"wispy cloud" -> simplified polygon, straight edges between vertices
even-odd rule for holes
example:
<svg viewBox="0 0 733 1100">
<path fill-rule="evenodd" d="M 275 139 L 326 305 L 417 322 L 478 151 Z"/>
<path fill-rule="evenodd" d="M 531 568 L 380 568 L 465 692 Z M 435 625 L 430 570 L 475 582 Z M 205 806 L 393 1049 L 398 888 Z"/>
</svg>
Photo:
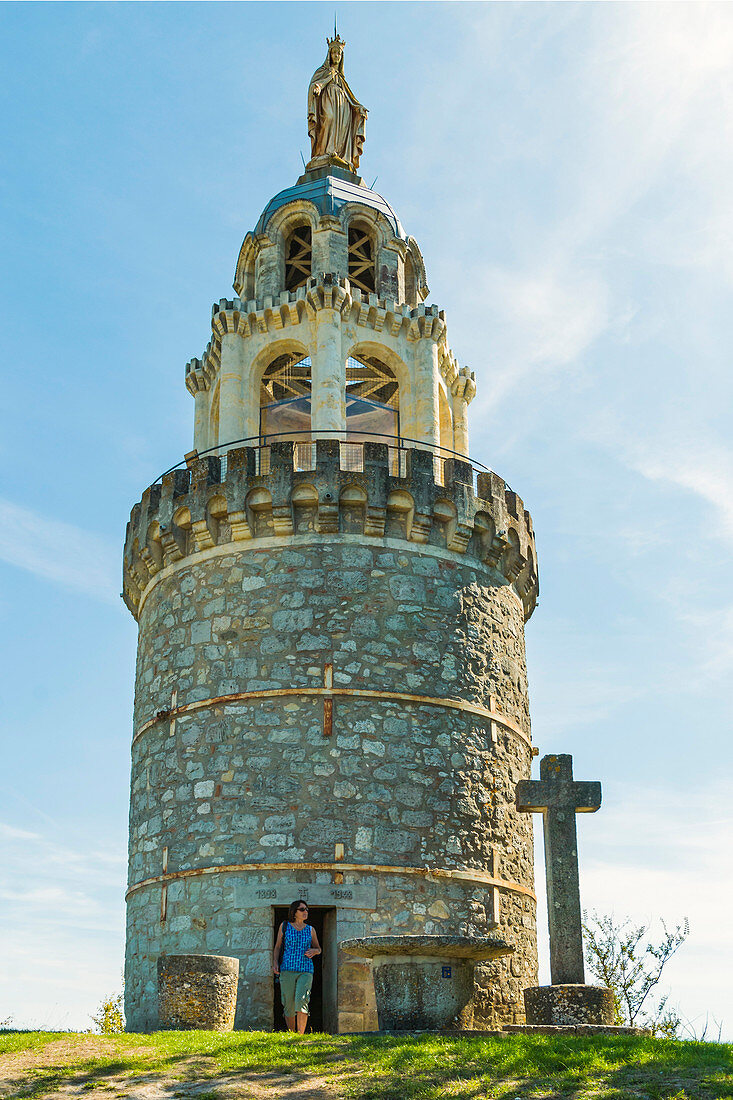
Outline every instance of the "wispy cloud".
<svg viewBox="0 0 733 1100">
<path fill-rule="evenodd" d="M 117 849 L 67 840 L 64 829 L 52 824 L 46 832 L 32 831 L 0 821 L 0 900 L 3 912 L 3 949 L 0 961 L 0 998 L 4 1014 L 12 1013 L 14 1027 L 58 1026 L 82 1028 L 89 1026 L 89 1016 L 104 995 L 120 987 L 119 973 L 124 950 L 124 911 L 125 855 L 123 842 Z"/>
<path fill-rule="evenodd" d="M 536 109 L 525 115 L 524 143 L 513 147 L 517 165 L 526 163 L 538 186 L 528 190 L 525 204 L 504 204 L 512 220 L 511 242 L 501 263 L 487 262 L 486 242 L 478 235 L 464 246 L 469 268 L 460 272 L 467 314 L 480 312 L 491 335 L 489 369 L 482 379 L 476 405 L 484 410 L 530 384 L 547 387 L 554 374 L 560 378 L 583 371 L 583 359 L 605 333 L 619 339 L 638 314 L 637 290 L 628 284 L 629 273 L 638 262 L 651 266 L 653 275 L 666 267 L 708 268 L 723 280 L 733 280 L 733 205 L 729 183 L 733 170 L 733 81 L 729 64 L 733 51 L 733 13 L 725 4 L 597 6 L 585 20 L 586 48 L 545 72 L 534 68 Z M 497 41 L 496 20 L 476 16 L 476 50 L 485 39 L 491 50 Z M 656 317 L 644 313 L 640 323 L 663 328 L 680 316 L 666 316 L 668 305 L 659 294 L 653 305 Z M 529 52 L 541 55 L 548 35 L 541 18 L 530 22 L 534 37 L 522 44 Z M 487 360 L 486 348 L 468 343 L 467 352 L 477 364 Z M 525 35 L 526 21 L 518 14 L 512 31 Z M 549 153 L 543 128 L 553 135 L 559 146 Z M 453 116 L 460 120 L 460 103 L 453 103 Z"/>
<path fill-rule="evenodd" d="M 678 437 L 662 441 L 638 440 L 626 440 L 624 453 L 628 464 L 650 480 L 669 483 L 696 495 L 709 504 L 717 520 L 720 533 L 733 543 L 733 449 L 710 439 L 682 439 Z"/>
<path fill-rule="evenodd" d="M 73 846 L 62 841 L 57 833 L 50 835 L 33 832 L 0 822 L 0 834 L 5 840 L 0 859 L 6 873 L 5 886 L 11 888 L 14 875 L 19 875 L 22 882 L 28 862 L 44 865 L 48 883 L 51 877 L 73 884 L 74 891 L 80 882 L 93 882 L 105 886 L 117 886 L 124 875 L 125 851 L 112 851 L 89 844 Z"/>
<path fill-rule="evenodd" d="M 642 556 L 655 565 L 655 583 L 648 592 L 665 606 L 688 641 L 691 691 L 708 690 L 708 681 L 726 678 L 733 670 L 733 604 L 727 574 L 710 573 L 708 565 L 720 555 L 727 556 L 733 540 L 733 449 L 710 433 L 692 432 L 683 413 L 675 407 L 644 434 L 635 431 L 618 410 L 607 410 L 589 419 L 582 435 L 605 447 L 615 459 L 650 482 L 677 492 L 678 506 L 664 506 L 664 523 L 657 527 L 653 517 L 644 512 L 631 530 L 622 528 L 615 533 L 624 546 L 624 554 L 616 560 L 615 570 L 626 569 L 630 576 L 639 569 L 635 559 Z"/>
<path fill-rule="evenodd" d="M 545 267 L 533 266 L 530 270 L 512 269 L 490 265 L 476 273 L 473 292 L 476 299 L 489 303 L 497 324 L 504 327 L 505 332 L 500 363 L 495 361 L 478 397 L 478 408 L 494 406 L 512 390 L 526 382 L 530 374 L 535 386 L 540 375 L 548 376 L 579 362 L 582 356 L 609 324 L 608 289 L 595 271 L 569 270 L 569 265 L 559 262 Z"/>
<path fill-rule="evenodd" d="M 641 690 L 619 674 L 619 670 L 608 665 L 603 666 L 590 661 L 584 662 L 580 653 L 574 647 L 570 663 L 559 659 L 546 671 L 542 683 L 550 686 L 550 692 L 546 695 L 535 691 L 535 715 L 541 715 L 541 736 L 543 745 L 550 747 L 553 739 L 579 729 L 592 729 L 616 715 L 641 695 Z M 558 655 L 563 652 L 561 639 L 558 638 Z"/>
<path fill-rule="evenodd" d="M 42 840 L 40 834 L 19 828 L 0 822 L 0 836 L 4 837 L 8 840 Z"/>
<path fill-rule="evenodd" d="M 119 588 L 119 549 L 98 535 L 62 521 L 50 518 L 0 497 L 0 560 L 41 577 L 50 582 L 81 591 L 95 598 L 116 604 Z"/>
</svg>

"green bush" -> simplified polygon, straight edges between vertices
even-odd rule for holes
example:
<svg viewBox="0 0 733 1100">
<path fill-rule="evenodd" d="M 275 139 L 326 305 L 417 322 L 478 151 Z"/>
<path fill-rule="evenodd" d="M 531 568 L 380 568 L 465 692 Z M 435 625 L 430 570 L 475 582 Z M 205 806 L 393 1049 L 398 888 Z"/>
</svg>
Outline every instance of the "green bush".
<svg viewBox="0 0 733 1100">
<path fill-rule="evenodd" d="M 94 1028 L 99 1034 L 113 1034 L 125 1032 L 124 1001 L 124 991 L 118 994 L 109 996 L 103 999 L 98 1008 L 96 1014 L 91 1017 Z"/>
</svg>

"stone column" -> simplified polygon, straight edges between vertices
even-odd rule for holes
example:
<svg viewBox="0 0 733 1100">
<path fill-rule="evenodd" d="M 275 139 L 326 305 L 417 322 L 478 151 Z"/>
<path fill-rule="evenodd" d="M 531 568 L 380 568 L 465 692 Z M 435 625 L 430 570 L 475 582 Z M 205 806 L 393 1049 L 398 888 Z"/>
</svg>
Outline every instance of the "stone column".
<svg viewBox="0 0 733 1100">
<path fill-rule="evenodd" d="M 338 309 L 322 308 L 316 311 L 315 353 L 312 358 L 312 426 L 314 430 L 329 431 L 343 431 L 345 427 L 345 362 L 342 354 L 341 319 Z"/>
<path fill-rule="evenodd" d="M 209 445 L 208 438 L 209 400 L 208 391 L 205 389 L 199 389 L 195 394 L 194 435 L 194 448 L 200 452 L 205 451 Z"/>
<path fill-rule="evenodd" d="M 331 215 L 324 215 L 320 220 L 312 236 L 312 272 L 316 276 L 329 273 L 345 279 L 348 275 L 348 239 L 339 218 Z"/>
<path fill-rule="evenodd" d="M 440 443 L 438 346 L 431 337 L 423 337 L 415 344 L 415 361 L 413 395 L 413 407 L 412 436 L 418 441 L 437 447 Z"/>
<path fill-rule="evenodd" d="M 244 438 L 245 433 L 245 415 L 243 395 L 243 378 L 244 344 L 242 337 L 235 333 L 227 332 L 221 336 L 219 435 L 218 443 L 225 444 Z"/>
<path fill-rule="evenodd" d="M 273 243 L 267 235 L 262 235 L 256 239 L 259 249 L 256 261 L 255 292 L 257 300 L 261 302 L 267 297 L 277 298 L 284 287 L 284 255 L 283 248 Z"/>
<path fill-rule="evenodd" d="M 406 247 L 403 242 L 396 239 L 378 250 L 377 267 L 377 292 L 379 297 L 400 302 L 405 302 L 404 258 Z"/>
<path fill-rule="evenodd" d="M 468 405 L 475 395 L 476 391 L 476 385 L 474 376 L 467 368 L 463 368 L 454 380 L 451 387 L 454 437 L 454 448 L 458 453 L 468 456 L 469 452 L 467 410 Z"/>
<path fill-rule="evenodd" d="M 209 445 L 209 432 L 208 427 L 210 398 L 207 379 L 201 365 L 201 360 L 194 360 L 187 368 L 186 385 L 195 402 L 193 448 L 200 452 L 206 450 Z M 193 363 L 198 363 L 198 367 L 194 367 Z"/>
</svg>

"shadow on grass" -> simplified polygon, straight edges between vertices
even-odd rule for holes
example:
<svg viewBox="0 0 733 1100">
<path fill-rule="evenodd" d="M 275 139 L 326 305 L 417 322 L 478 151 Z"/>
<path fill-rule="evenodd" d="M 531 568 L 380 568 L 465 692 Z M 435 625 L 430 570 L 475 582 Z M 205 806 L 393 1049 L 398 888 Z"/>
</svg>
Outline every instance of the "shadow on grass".
<svg viewBox="0 0 733 1100">
<path fill-rule="evenodd" d="M 124 1087 L 165 1080 L 166 1095 L 175 1095 L 175 1081 L 188 1089 L 199 1081 L 215 1091 L 218 1075 L 304 1074 L 336 1077 L 341 1069 L 344 1077 L 336 1086 L 338 1093 L 356 1100 L 422 1100 L 450 1096 L 452 1100 L 581 1100 L 593 1095 L 608 1100 L 733 1100 L 733 1048 L 725 1044 L 680 1042 L 633 1037 L 570 1037 L 517 1035 L 481 1038 L 425 1035 L 393 1036 L 335 1036 L 315 1034 L 302 1037 L 286 1033 L 159 1032 L 146 1035 L 108 1036 L 109 1053 L 84 1057 L 84 1040 L 67 1052 L 69 1062 L 29 1071 L 15 1082 L 4 1081 L 0 1096 L 31 1097 L 54 1091 L 64 1083 L 91 1090 L 105 1079 L 124 1077 Z M 8 1084 L 17 1084 L 17 1091 L 6 1092 Z M 27 1043 L 27 1049 L 36 1049 L 41 1044 Z"/>
<path fill-rule="evenodd" d="M 72 1082 L 80 1088 L 86 1087 L 91 1088 L 106 1078 L 126 1072 L 126 1062 L 116 1062 L 106 1059 L 95 1059 L 85 1063 L 74 1063 L 67 1066 L 33 1070 L 13 1078 L 5 1077 L 0 1082 L 0 1096 L 8 1099 L 18 1097 L 32 1097 L 55 1091 L 63 1085 Z"/>
<path fill-rule="evenodd" d="M 377 1040 L 378 1050 L 371 1039 L 351 1040 L 349 1053 L 374 1072 L 355 1081 L 349 1091 L 354 1100 L 423 1100 L 450 1094 L 451 1100 L 470 1100 L 474 1098 L 568 1100 L 598 1094 L 609 1100 L 722 1100 L 733 1096 L 733 1063 L 731 1046 L 716 1044 L 696 1044 L 632 1038 L 514 1036 L 504 1038 L 452 1039 L 428 1036 Z"/>
</svg>

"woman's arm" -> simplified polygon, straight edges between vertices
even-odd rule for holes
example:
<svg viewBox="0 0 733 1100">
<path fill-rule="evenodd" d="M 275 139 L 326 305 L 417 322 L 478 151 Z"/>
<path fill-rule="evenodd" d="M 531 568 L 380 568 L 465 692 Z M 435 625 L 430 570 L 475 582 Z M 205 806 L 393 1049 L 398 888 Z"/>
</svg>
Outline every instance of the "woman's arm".
<svg viewBox="0 0 733 1100">
<path fill-rule="evenodd" d="M 315 928 L 311 926 L 311 947 L 304 952 L 305 958 L 312 958 L 322 953 L 321 950 L 316 933 Z"/>
<path fill-rule="evenodd" d="M 273 951 L 273 973 L 278 976 L 280 972 L 279 967 L 279 961 L 283 932 L 283 925 L 281 924 L 277 935 Z"/>
</svg>

